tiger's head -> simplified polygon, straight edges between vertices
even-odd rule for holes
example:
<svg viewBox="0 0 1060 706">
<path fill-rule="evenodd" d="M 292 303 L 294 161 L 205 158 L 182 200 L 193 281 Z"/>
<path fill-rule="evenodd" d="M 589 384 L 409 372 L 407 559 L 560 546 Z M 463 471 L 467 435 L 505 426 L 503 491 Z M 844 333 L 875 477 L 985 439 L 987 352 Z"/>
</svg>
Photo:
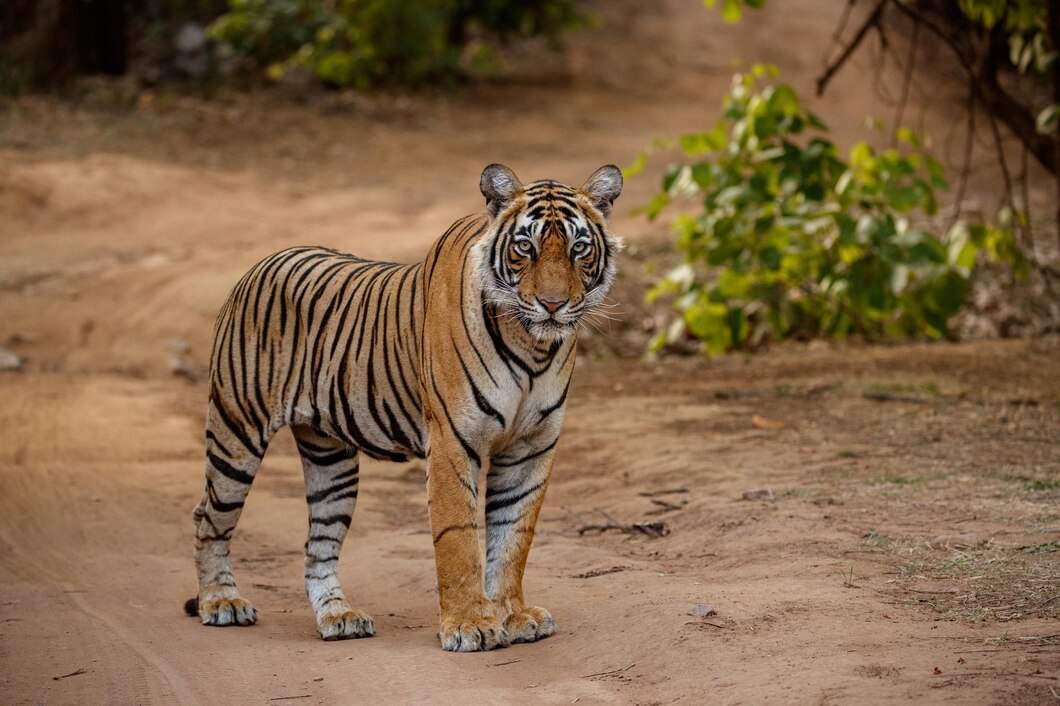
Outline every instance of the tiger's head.
<svg viewBox="0 0 1060 706">
<path fill-rule="evenodd" d="M 602 305 L 614 279 L 616 268 L 616 255 L 623 245 L 620 238 L 608 232 L 607 224 L 613 203 L 621 193 L 623 181 L 620 169 L 612 164 L 601 167 L 578 189 L 550 180 L 535 181 L 524 186 L 509 167 L 492 163 L 481 174 L 480 185 L 491 221 L 487 236 L 480 242 L 483 283 L 487 299 L 501 312 L 520 322 L 535 339 L 551 341 L 561 339 L 574 332 L 580 320 Z"/>
</svg>

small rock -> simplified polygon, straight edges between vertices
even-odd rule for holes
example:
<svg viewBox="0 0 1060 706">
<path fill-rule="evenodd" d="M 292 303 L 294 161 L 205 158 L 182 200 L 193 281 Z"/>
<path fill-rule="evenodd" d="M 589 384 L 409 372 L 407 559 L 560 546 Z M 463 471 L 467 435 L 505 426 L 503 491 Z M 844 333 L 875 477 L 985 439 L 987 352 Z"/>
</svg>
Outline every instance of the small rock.
<svg viewBox="0 0 1060 706">
<path fill-rule="evenodd" d="M 182 25 L 176 34 L 174 42 L 177 50 L 182 53 L 189 54 L 197 52 L 201 50 L 205 44 L 207 39 L 205 31 L 200 25 L 189 22 Z"/>
<path fill-rule="evenodd" d="M 768 488 L 746 490 L 742 495 L 742 500 L 754 501 L 756 500 L 771 501 L 775 500 L 775 495 L 772 489 Z"/>
<path fill-rule="evenodd" d="M 200 371 L 182 356 L 176 355 L 171 357 L 169 365 L 171 374 L 193 383 L 198 381 L 201 377 Z"/>
<path fill-rule="evenodd" d="M 4 348 L 0 347 L 0 371 L 20 371 L 23 367 L 25 362 L 23 358 L 15 353 Z"/>
<path fill-rule="evenodd" d="M 696 603 L 689 612 L 689 615 L 700 618 L 704 618 L 717 615 L 717 613 L 714 607 L 708 604 Z"/>
<path fill-rule="evenodd" d="M 175 354 L 182 354 L 190 352 L 191 346 L 188 341 L 181 339 L 170 339 L 166 341 L 166 348 Z"/>
</svg>

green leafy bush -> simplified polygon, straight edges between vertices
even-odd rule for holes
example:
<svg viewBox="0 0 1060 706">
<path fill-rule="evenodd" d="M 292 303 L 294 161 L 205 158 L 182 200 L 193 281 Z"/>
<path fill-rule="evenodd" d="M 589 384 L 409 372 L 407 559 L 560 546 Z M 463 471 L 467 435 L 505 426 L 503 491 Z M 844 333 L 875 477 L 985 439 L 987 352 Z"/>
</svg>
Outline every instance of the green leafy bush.
<svg viewBox="0 0 1060 706">
<path fill-rule="evenodd" d="M 363 87 L 386 83 L 418 83 L 443 77 L 453 77 L 486 64 L 495 55 L 493 43 L 514 36 L 538 36 L 557 37 L 562 30 L 582 24 L 584 17 L 577 12 L 574 0 L 427 0 L 418 3 L 399 0 L 336 0 L 330 3 L 313 0 L 230 0 L 230 11 L 216 20 L 211 27 L 212 36 L 267 69 L 268 76 L 279 78 L 291 66 L 305 66 L 327 85 Z M 465 48 L 474 42 L 476 49 L 466 53 Z"/>
<path fill-rule="evenodd" d="M 753 72 L 735 76 L 720 119 L 712 130 L 682 136 L 677 144 L 690 161 L 669 167 L 659 192 L 645 210 L 652 219 L 676 199 L 696 199 L 703 209 L 675 217 L 676 242 L 686 261 L 663 278 L 648 297 L 670 296 L 679 315 L 654 342 L 655 349 L 690 333 L 710 352 L 756 347 L 769 339 L 859 334 L 872 340 L 888 337 L 940 337 L 948 334 L 948 322 L 966 301 L 970 272 L 980 252 L 1021 269 L 1025 265 L 1009 227 L 958 224 L 941 238 L 923 226 L 937 210 L 936 192 L 948 188 L 942 168 L 926 151 L 918 136 L 904 128 L 897 133 L 900 148 L 877 150 L 865 142 L 855 145 L 843 160 L 820 119 L 804 108 L 792 87 L 782 84 L 759 86 L 759 81 L 776 70 L 756 65 Z M 630 171 L 643 166 L 644 155 Z"/>
</svg>

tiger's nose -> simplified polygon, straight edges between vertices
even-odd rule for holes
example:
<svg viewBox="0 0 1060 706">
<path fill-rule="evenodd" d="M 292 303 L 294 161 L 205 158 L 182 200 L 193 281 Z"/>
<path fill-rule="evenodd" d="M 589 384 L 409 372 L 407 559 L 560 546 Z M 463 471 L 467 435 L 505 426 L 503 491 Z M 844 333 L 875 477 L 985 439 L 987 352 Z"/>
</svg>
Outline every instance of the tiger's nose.
<svg viewBox="0 0 1060 706">
<path fill-rule="evenodd" d="M 537 300 L 550 314 L 554 314 L 564 305 L 570 300 L 568 299 L 551 299 L 538 297 Z"/>
</svg>

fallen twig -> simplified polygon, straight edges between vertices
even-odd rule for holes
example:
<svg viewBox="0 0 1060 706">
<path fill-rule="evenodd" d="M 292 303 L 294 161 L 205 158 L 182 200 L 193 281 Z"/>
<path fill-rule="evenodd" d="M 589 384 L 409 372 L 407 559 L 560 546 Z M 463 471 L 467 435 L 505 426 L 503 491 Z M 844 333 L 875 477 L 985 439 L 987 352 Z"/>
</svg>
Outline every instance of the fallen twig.
<svg viewBox="0 0 1060 706">
<path fill-rule="evenodd" d="M 57 676 L 53 676 L 52 679 L 57 681 L 63 679 L 80 675 L 87 673 L 88 669 L 81 667 L 70 673 L 62 675 Z"/>
<path fill-rule="evenodd" d="M 571 578 L 582 579 L 588 579 L 620 572 L 627 570 L 632 567 L 626 566 L 614 566 L 609 568 L 595 569 L 572 575 Z"/>
<path fill-rule="evenodd" d="M 312 694 L 306 694 L 302 695 L 288 696 L 276 697 L 270 698 L 269 701 L 273 701 L 292 700 L 298 699 L 311 698 Z"/>
<path fill-rule="evenodd" d="M 708 621 L 704 620 L 699 620 L 697 621 L 687 621 L 683 624 L 696 626 L 705 625 L 710 626 L 719 629 L 728 630 L 733 629 L 729 626 L 723 625 Z"/>
<path fill-rule="evenodd" d="M 584 675 L 580 678 L 590 678 L 602 676 L 606 676 L 620 673 L 628 670 L 635 666 L 636 663 L 633 663 L 625 667 L 586 675 Z"/>
<path fill-rule="evenodd" d="M 494 667 L 505 666 L 522 661 L 519 659 L 515 659 L 507 661 L 486 665 L 490 667 Z"/>
<path fill-rule="evenodd" d="M 642 534 L 654 538 L 666 536 L 669 532 L 669 528 L 661 521 L 626 523 L 609 522 L 605 524 L 590 524 L 578 528 L 578 534 L 583 535 L 590 532 L 602 533 L 614 530 L 627 534 Z"/>
<path fill-rule="evenodd" d="M 681 509 L 687 505 L 687 500 L 683 501 L 679 504 L 673 503 L 655 498 L 650 498 L 650 501 L 658 507 L 646 513 L 649 515 L 655 515 L 675 511 Z"/>
<path fill-rule="evenodd" d="M 977 676 L 1010 676 L 1034 678 L 1038 678 L 1056 681 L 1060 679 L 1060 677 L 1056 677 L 1042 674 L 1011 672 L 995 672 L 979 671 L 977 672 L 951 672 L 944 675 L 948 677 Z M 943 676 L 942 672 L 932 676 Z"/>
<path fill-rule="evenodd" d="M 675 487 L 677 488 L 664 489 L 652 491 L 646 491 L 638 493 L 639 496 L 644 497 L 653 497 L 662 495 L 677 494 L 685 494 L 689 492 L 688 487 Z"/>
</svg>

